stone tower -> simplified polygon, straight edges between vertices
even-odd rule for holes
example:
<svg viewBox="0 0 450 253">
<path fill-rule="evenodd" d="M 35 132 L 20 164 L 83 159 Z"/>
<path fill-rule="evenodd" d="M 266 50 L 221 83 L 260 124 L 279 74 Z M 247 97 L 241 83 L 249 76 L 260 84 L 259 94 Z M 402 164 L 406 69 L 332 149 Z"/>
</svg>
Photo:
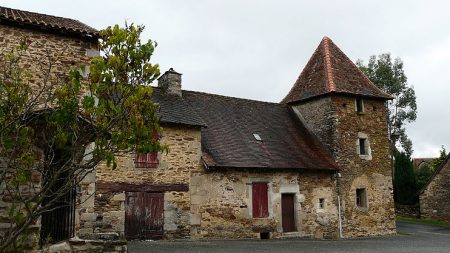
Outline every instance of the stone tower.
<svg viewBox="0 0 450 253">
<path fill-rule="evenodd" d="M 343 237 L 382 235 L 395 233 L 395 218 L 391 172 L 389 153 L 389 143 L 386 116 L 385 102 L 392 97 L 375 86 L 341 50 L 329 38 L 324 37 L 290 91 L 282 102 L 290 105 L 297 113 L 311 131 L 315 133 L 332 155 L 340 170 L 340 177 L 338 176 L 337 190 L 340 196 L 342 227 Z"/>
</svg>

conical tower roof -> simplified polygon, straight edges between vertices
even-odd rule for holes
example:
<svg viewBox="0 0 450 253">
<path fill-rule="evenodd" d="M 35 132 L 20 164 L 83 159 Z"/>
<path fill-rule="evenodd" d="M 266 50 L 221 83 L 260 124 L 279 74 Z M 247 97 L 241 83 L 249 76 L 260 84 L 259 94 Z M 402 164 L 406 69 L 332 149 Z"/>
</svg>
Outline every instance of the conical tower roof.
<svg viewBox="0 0 450 253">
<path fill-rule="evenodd" d="M 291 103 L 315 97 L 333 93 L 347 94 L 361 96 L 370 97 L 388 100 L 393 98 L 391 96 L 380 89 L 369 80 L 359 69 L 333 42 L 330 38 L 324 37 L 298 78 L 288 94 L 282 101 L 282 103 Z"/>
</svg>

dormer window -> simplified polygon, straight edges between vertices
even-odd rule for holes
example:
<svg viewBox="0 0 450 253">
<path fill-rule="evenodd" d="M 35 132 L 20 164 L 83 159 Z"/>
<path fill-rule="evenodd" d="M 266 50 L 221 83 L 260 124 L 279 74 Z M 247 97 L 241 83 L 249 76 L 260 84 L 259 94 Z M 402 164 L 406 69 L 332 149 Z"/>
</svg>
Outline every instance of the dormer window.
<svg viewBox="0 0 450 253">
<path fill-rule="evenodd" d="M 357 113 L 361 114 L 364 113 L 364 103 L 362 98 L 356 98 L 356 109 Z"/>
</svg>

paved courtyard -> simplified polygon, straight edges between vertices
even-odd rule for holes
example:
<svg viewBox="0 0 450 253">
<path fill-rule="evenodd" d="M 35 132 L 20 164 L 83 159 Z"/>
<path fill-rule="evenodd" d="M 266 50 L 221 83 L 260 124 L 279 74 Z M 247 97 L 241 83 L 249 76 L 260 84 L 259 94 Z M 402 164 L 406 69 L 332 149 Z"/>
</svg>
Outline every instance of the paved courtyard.
<svg viewBox="0 0 450 253">
<path fill-rule="evenodd" d="M 274 252 L 278 253 L 285 252 L 356 252 L 360 253 L 371 252 L 403 252 L 407 253 L 418 252 L 450 252 L 450 228 L 446 228 L 435 226 L 422 225 L 402 222 L 398 222 L 397 225 L 399 235 L 382 238 L 343 240 L 338 241 L 324 240 L 319 241 L 315 240 L 294 239 L 284 240 L 242 240 L 220 241 L 177 241 L 173 242 L 167 241 L 129 242 L 128 247 L 130 253 L 158 252 L 177 253 L 222 253 L 226 252 L 237 253 L 243 253 Z"/>
</svg>

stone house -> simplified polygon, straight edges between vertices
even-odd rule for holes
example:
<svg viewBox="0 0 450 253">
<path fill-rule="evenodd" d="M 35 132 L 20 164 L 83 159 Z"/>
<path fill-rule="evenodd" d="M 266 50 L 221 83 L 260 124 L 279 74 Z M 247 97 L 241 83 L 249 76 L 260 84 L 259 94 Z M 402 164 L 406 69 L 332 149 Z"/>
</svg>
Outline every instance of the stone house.
<svg viewBox="0 0 450 253">
<path fill-rule="evenodd" d="M 420 218 L 441 220 L 450 221 L 450 153 L 440 167 L 436 169 L 436 170 L 427 183 L 421 190 L 419 193 L 420 215 Z"/>
<path fill-rule="evenodd" d="M 119 158 L 117 170 L 111 170 L 102 164 L 82 182 L 78 189 L 73 223 L 75 236 L 82 239 L 130 239 L 189 238 L 196 239 L 219 238 L 279 238 L 283 237 L 346 238 L 393 234 L 396 230 L 390 165 L 385 103 L 391 97 L 372 84 L 350 59 L 329 38 L 324 37 L 287 95 L 279 104 L 184 90 L 181 86 L 181 74 L 171 69 L 161 76 L 153 92 L 153 100 L 160 105 L 159 116 L 163 130 L 160 141 L 169 145 L 169 153 L 124 154 Z M 0 42 L 3 49 L 18 43 L 19 37 L 28 36 L 36 45 L 31 51 L 41 55 L 43 48 L 50 47 L 52 52 L 66 52 L 62 64 L 82 63 L 98 53 L 96 46 L 97 34 L 95 30 L 75 20 L 9 9 L 1 7 L 0 12 Z"/>
</svg>

